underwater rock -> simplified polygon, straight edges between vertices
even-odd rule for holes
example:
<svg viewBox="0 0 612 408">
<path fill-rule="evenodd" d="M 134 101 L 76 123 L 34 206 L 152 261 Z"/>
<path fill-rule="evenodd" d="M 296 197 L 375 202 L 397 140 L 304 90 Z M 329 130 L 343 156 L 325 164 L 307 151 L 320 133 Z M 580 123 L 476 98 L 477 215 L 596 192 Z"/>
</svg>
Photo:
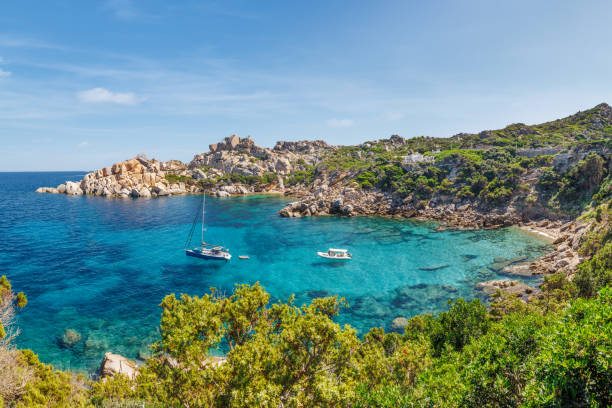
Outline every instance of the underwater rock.
<svg viewBox="0 0 612 408">
<path fill-rule="evenodd" d="M 100 370 L 100 376 L 103 378 L 115 375 L 116 374 L 122 374 L 126 376 L 131 379 L 134 379 L 138 373 L 137 367 L 135 363 L 120 355 L 107 352 L 104 357 Z"/>
<path fill-rule="evenodd" d="M 500 271 L 508 266 L 525 261 L 529 258 L 525 256 L 520 256 L 518 257 L 508 259 L 502 258 L 496 258 L 494 259 L 494 263 L 490 264 L 488 267 L 495 272 L 500 272 Z"/>
<path fill-rule="evenodd" d="M 426 271 L 434 271 L 446 268 L 450 266 L 449 264 L 444 264 L 446 265 L 442 265 L 427 267 L 423 267 L 419 268 L 419 270 Z"/>
<path fill-rule="evenodd" d="M 109 346 L 108 342 L 105 338 L 93 333 L 88 335 L 85 341 L 85 351 L 102 351 L 107 350 Z"/>
<path fill-rule="evenodd" d="M 403 307 L 410 303 L 416 304 L 416 300 L 412 296 L 414 291 L 413 286 L 406 285 L 395 289 L 396 296 L 392 299 L 392 305 L 395 307 Z"/>
<path fill-rule="evenodd" d="M 334 295 L 330 292 L 325 290 L 308 290 L 306 293 L 307 296 L 312 299 L 316 298 L 329 297 Z"/>
<path fill-rule="evenodd" d="M 394 318 L 391 324 L 391 329 L 395 331 L 404 331 L 405 327 L 408 325 L 409 321 L 410 320 L 404 317 L 397 317 L 395 318 Z"/>
<path fill-rule="evenodd" d="M 76 344 L 81 341 L 82 337 L 80 333 L 72 329 L 67 329 L 63 334 L 58 340 L 58 345 L 63 348 L 72 348 Z"/>
<path fill-rule="evenodd" d="M 376 317 L 381 318 L 387 316 L 390 312 L 389 307 L 383 305 L 379 302 L 372 296 L 362 296 L 364 297 L 357 298 L 354 306 L 351 310 L 354 314 L 365 317 Z"/>
<path fill-rule="evenodd" d="M 463 257 L 464 262 L 467 262 L 474 259 L 478 257 L 477 255 L 467 254 L 465 254 L 461 256 Z"/>
<path fill-rule="evenodd" d="M 518 263 L 520 264 L 510 265 L 503 268 L 499 273 L 506 275 L 517 276 L 532 276 L 533 274 L 531 270 L 530 264 L 524 263 Z"/>
</svg>

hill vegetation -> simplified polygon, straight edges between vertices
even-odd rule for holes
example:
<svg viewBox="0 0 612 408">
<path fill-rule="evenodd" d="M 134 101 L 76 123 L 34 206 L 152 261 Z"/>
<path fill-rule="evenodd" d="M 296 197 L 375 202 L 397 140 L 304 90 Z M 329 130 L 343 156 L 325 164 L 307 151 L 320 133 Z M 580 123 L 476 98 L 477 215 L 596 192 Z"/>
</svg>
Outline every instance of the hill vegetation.
<svg viewBox="0 0 612 408">
<path fill-rule="evenodd" d="M 610 152 L 612 148 L 612 108 L 604 103 L 591 109 L 560 120 L 532 126 L 514 124 L 500 130 L 484 131 L 477 134 L 461 134 L 448 138 L 435 138 L 419 137 L 406 140 L 398 136 L 357 146 L 341 147 L 329 153 L 312 172 L 320 174 L 348 172 L 350 178 L 362 189 L 373 189 L 390 193 L 402 199 L 408 198 L 415 203 L 441 198 L 449 202 L 474 202 L 483 207 L 491 207 L 514 200 L 526 206 L 538 206 L 552 213 L 558 212 L 573 216 L 579 215 L 590 202 L 595 190 L 600 190 L 595 198 L 600 202 L 610 195 Z M 407 157 L 415 153 L 424 155 L 411 162 Z"/>
</svg>

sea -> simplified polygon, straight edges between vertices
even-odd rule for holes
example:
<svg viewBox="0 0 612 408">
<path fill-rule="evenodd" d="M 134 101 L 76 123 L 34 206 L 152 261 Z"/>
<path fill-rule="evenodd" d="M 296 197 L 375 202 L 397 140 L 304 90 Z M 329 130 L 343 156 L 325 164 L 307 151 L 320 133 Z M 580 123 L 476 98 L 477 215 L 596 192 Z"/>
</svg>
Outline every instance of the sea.
<svg viewBox="0 0 612 408">
<path fill-rule="evenodd" d="M 99 367 L 105 352 L 111 351 L 138 361 L 148 356 L 148 346 L 159 338 L 160 301 L 168 294 L 204 295 L 212 288 L 229 295 L 237 284 L 259 282 L 271 294 L 273 301 L 286 300 L 294 294 L 296 304 L 308 303 L 315 297 L 336 296 L 345 298 L 349 306 L 342 309 L 336 321 L 353 326 L 361 336 L 374 326 L 392 330 L 392 319 L 448 310 L 448 299 L 485 297 L 474 288 L 477 282 L 493 279 L 509 279 L 498 274 L 490 265 L 503 259 L 522 257 L 534 258 L 549 250 L 549 245 L 540 238 L 513 227 L 494 230 L 464 231 L 436 231 L 436 223 L 378 217 L 338 217 L 281 218 L 277 212 L 293 199 L 275 195 L 258 195 L 228 198 L 206 197 L 206 241 L 228 247 L 233 257 L 229 262 L 207 261 L 185 256 L 184 247 L 198 245 L 200 227 L 198 223 L 192 244 L 185 243 L 201 204 L 202 195 L 191 195 L 145 199 L 119 199 L 34 193 L 36 188 L 80 180 L 86 172 L 42 172 L 38 173 L 0 173 L 0 274 L 9 277 L 15 291 L 24 291 L 30 301 L 17 317 L 20 330 L 16 346 L 34 350 L 42 361 L 60 368 L 91 374 Z M 330 248 L 347 248 L 353 255 L 353 260 L 341 262 L 324 260 L 315 253 Z M 70 348 L 59 340 L 68 328 L 81 334 L 81 340 Z M 239 259 L 237 255 L 247 255 L 249 259 Z"/>
</svg>

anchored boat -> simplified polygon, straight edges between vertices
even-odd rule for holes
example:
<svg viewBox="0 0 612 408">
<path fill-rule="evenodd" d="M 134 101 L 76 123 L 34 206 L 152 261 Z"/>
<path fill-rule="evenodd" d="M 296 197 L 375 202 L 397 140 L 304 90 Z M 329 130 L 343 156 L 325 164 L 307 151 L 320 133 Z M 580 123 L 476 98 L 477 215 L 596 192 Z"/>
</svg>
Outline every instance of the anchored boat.
<svg viewBox="0 0 612 408">
<path fill-rule="evenodd" d="M 201 226 L 201 243 L 200 247 L 190 248 L 192 237 L 195 230 L 200 213 L 200 211 L 197 212 L 192 225 L 185 247 L 185 252 L 187 256 L 197 257 L 198 258 L 208 260 L 223 260 L 228 261 L 232 258 L 229 250 L 218 245 L 209 244 L 204 241 L 204 234 L 205 226 L 204 228 L 205 212 L 205 193 L 203 193 L 201 208 L 201 215 L 202 219 Z"/>
<path fill-rule="evenodd" d="M 337 249 L 331 248 L 326 252 L 317 252 L 318 256 L 323 258 L 335 260 L 348 260 L 352 259 L 352 255 L 350 253 L 349 254 L 347 249 Z"/>
</svg>

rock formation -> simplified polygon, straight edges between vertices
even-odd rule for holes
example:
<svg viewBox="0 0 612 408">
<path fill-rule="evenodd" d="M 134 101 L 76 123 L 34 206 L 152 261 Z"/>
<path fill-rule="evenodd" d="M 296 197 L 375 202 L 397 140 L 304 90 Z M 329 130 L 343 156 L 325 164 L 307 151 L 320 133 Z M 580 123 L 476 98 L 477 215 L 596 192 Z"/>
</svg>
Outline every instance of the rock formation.
<svg viewBox="0 0 612 408">
<path fill-rule="evenodd" d="M 105 197 L 134 198 L 144 198 L 210 191 L 220 197 L 266 191 L 284 191 L 283 177 L 318 163 L 325 151 L 334 149 L 322 141 L 278 142 L 273 149 L 259 147 L 250 137 L 242 138 L 234 135 L 221 142 L 209 145 L 210 152 L 195 155 L 191 163 L 185 164 L 177 160 L 171 160 L 166 162 L 138 157 L 89 173 L 79 182 L 68 181 L 57 187 L 39 187 L 36 193 L 55 193 L 71 195 L 93 195 Z"/>
<path fill-rule="evenodd" d="M 138 373 L 138 369 L 135 363 L 120 355 L 107 352 L 104 357 L 100 370 L 100 377 L 102 378 L 114 376 L 116 374 L 121 374 L 126 376 L 131 379 L 134 379 Z"/>
</svg>

